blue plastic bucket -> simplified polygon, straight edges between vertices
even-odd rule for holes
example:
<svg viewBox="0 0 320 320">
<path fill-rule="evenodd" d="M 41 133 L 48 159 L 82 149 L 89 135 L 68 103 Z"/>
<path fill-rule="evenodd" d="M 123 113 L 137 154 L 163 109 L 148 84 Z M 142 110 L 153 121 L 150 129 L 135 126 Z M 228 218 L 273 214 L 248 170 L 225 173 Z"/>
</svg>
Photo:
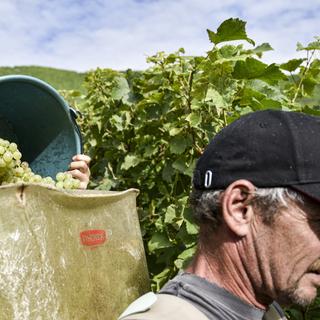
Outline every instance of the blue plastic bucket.
<svg viewBox="0 0 320 320">
<path fill-rule="evenodd" d="M 43 176 L 48 176 L 55 177 L 56 173 L 67 170 L 73 155 L 77 154 L 82 152 L 81 133 L 75 121 L 74 111 L 70 108 L 68 104 L 55 89 L 43 81 L 33 77 L 21 75 L 0 76 L 0 137 L 16 142 L 23 156 L 22 160 L 27 161 L 34 172 Z"/>
</svg>

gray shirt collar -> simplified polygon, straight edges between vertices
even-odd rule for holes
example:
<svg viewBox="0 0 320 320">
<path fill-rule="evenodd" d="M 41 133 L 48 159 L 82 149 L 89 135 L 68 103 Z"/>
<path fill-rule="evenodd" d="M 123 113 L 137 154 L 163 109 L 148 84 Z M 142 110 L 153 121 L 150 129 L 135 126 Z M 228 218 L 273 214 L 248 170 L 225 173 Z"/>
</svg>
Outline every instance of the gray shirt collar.
<svg viewBox="0 0 320 320">
<path fill-rule="evenodd" d="M 207 315 L 208 318 L 214 320 L 218 319 L 231 320 L 261 320 L 265 312 L 264 310 L 258 309 L 248 304 L 226 290 L 215 284 L 193 274 L 183 272 L 179 274 L 172 280 L 168 282 L 160 292 L 161 293 L 173 294 L 187 300 Z"/>
</svg>

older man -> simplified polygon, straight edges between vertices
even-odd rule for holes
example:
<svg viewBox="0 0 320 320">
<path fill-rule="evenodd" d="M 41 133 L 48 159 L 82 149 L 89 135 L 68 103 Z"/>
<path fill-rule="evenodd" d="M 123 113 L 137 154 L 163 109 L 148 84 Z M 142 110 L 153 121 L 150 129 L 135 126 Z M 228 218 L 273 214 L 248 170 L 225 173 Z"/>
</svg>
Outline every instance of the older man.
<svg viewBox="0 0 320 320">
<path fill-rule="evenodd" d="M 320 148 L 320 118 L 293 112 L 265 110 L 246 115 L 225 128 L 214 138 L 198 161 L 194 173 L 191 203 L 196 218 L 200 227 L 198 251 L 190 266 L 165 285 L 158 295 L 154 296 L 150 293 L 137 300 L 124 313 L 120 319 L 166 320 L 175 319 L 249 320 L 268 319 L 286 319 L 283 311 L 275 301 L 284 305 L 296 304 L 306 306 L 315 299 L 320 282 Z"/>
</svg>

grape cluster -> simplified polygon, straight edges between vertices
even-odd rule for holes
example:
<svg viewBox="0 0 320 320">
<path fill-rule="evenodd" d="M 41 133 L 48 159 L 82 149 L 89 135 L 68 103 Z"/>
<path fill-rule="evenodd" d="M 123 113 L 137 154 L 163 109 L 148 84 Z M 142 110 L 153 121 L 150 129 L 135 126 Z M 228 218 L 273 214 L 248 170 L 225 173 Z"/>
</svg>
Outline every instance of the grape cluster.
<svg viewBox="0 0 320 320">
<path fill-rule="evenodd" d="M 76 189 L 80 187 L 80 182 L 78 179 L 74 179 L 70 173 L 66 172 L 61 172 L 57 173 L 56 177 L 56 181 L 50 177 L 42 177 L 32 171 L 27 162 L 21 161 L 22 155 L 18 148 L 17 144 L 4 139 L 0 139 L 0 184 L 3 185 L 11 183 L 39 183 L 54 186 L 60 189 Z"/>
</svg>

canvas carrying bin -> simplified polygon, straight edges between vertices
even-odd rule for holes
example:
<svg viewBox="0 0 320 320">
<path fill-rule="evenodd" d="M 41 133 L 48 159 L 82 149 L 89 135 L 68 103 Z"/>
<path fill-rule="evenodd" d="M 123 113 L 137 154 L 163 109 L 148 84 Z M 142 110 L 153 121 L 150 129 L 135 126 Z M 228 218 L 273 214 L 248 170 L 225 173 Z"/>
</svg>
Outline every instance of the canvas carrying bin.
<svg viewBox="0 0 320 320">
<path fill-rule="evenodd" d="M 0 320 L 67 320 L 71 319 L 80 320 L 96 319 L 113 320 L 137 297 L 150 290 L 145 256 L 136 209 L 137 190 L 132 189 L 121 192 L 85 191 L 63 191 L 38 185 L 9 185 L 0 187 Z"/>
</svg>

